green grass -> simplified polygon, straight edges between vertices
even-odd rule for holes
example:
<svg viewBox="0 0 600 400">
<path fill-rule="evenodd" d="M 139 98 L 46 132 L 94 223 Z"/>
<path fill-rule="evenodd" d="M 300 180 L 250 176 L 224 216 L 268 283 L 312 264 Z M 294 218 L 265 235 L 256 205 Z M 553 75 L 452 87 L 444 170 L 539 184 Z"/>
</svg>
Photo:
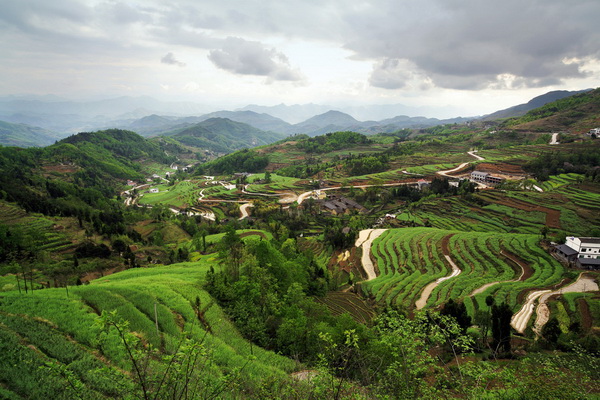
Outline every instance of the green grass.
<svg viewBox="0 0 600 400">
<path fill-rule="evenodd" d="M 120 342 L 114 333 L 103 339 L 96 323 L 97 313 L 116 310 L 118 317 L 128 321 L 131 329 L 146 342 L 167 352 L 173 351 L 183 331 L 199 342 L 203 339 L 212 361 L 206 372 L 218 380 L 225 372 L 249 363 L 242 373 L 242 382 L 258 382 L 269 377 L 283 378 L 296 367 L 293 361 L 265 350 L 251 346 L 240 335 L 221 310 L 201 287 L 206 271 L 215 263 L 214 258 L 206 256 L 195 263 L 184 263 L 145 269 L 132 269 L 98 279 L 88 285 L 69 288 L 69 298 L 65 289 L 44 289 L 25 296 L 13 291 L 4 293 L 0 300 L 0 354 L 0 370 L 10 384 L 6 389 L 29 398 L 39 398 L 43 390 L 20 381 L 16 374 L 33 377 L 58 394 L 54 396 L 47 394 L 47 398 L 68 398 L 74 395 L 63 388 L 61 379 L 48 374 L 44 377 L 36 372 L 47 361 L 64 365 L 82 381 L 87 394 L 84 398 L 108 398 L 119 382 L 131 382 L 117 368 L 131 368 Z M 193 305 L 197 296 L 203 306 L 208 306 L 205 316 L 215 335 L 206 334 L 205 327 L 197 320 Z M 8 367 L 18 359 L 29 360 L 28 367 L 22 373 Z M 107 362 L 111 369 L 101 372 L 96 370 Z M 155 323 L 155 303 L 159 327 L 158 334 Z M 116 374 L 121 381 L 110 380 L 111 374 Z M 102 353 L 108 360 L 97 358 Z M 32 346 L 42 352 L 33 351 Z"/>
</svg>

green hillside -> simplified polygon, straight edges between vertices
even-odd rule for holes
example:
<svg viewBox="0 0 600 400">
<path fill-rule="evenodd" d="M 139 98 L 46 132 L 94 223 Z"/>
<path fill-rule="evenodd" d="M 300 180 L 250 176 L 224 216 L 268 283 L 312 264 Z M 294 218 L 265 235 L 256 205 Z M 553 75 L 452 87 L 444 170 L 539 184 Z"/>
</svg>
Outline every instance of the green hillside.
<svg viewBox="0 0 600 400">
<path fill-rule="evenodd" d="M 477 399 L 592 398 L 600 393 L 597 357 L 600 347 L 600 274 L 555 260 L 552 242 L 563 242 L 567 236 L 600 236 L 600 141 L 578 133 L 561 133 L 558 144 L 553 144 L 548 130 L 522 129 L 508 120 L 451 124 L 365 136 L 354 132 L 335 132 L 312 138 L 300 135 L 275 141 L 232 121 L 216 118 L 182 132 L 149 140 L 124 130 L 81 133 L 44 148 L 0 147 L 0 398 L 243 399 L 395 399 L 412 398 Z M 535 112 L 545 117 L 522 123 L 533 123 L 581 108 L 581 122 L 594 119 L 593 92 Z M 475 169 L 502 179 L 481 185 L 468 180 Z"/>
<path fill-rule="evenodd" d="M 591 91 L 578 94 L 551 102 L 528 112 L 522 117 L 511 119 L 506 122 L 506 126 L 513 129 L 539 131 L 565 131 L 573 133 L 583 133 L 600 125 L 600 89 L 596 89 Z"/>
<path fill-rule="evenodd" d="M 207 120 L 181 130 L 177 130 L 164 134 L 172 137 L 182 143 L 189 146 L 214 151 L 220 153 L 227 153 L 244 148 L 254 147 L 274 142 L 283 138 L 284 134 L 263 131 L 244 123 L 236 122 L 226 118 L 211 118 Z"/>
<path fill-rule="evenodd" d="M 201 286 L 206 272 L 215 260 L 206 256 L 201 261 L 142 270 L 131 270 L 96 280 L 92 284 L 64 289 L 48 289 L 25 295 L 18 292 L 4 292 L 0 300 L 0 392 L 3 398 L 60 399 L 144 398 L 142 389 L 152 394 L 152 398 L 168 398 L 180 396 L 186 391 L 209 394 L 214 398 L 235 397 L 235 393 L 257 391 L 262 383 L 271 380 L 286 380 L 287 374 L 295 368 L 294 361 L 250 345 L 239 335 L 220 309 Z M 136 373 L 136 368 L 144 369 L 139 377 Z M 142 344 L 152 348 L 143 349 Z M 18 363 L 20 368 L 12 367 Z"/>
<path fill-rule="evenodd" d="M 0 121 L 0 145 L 6 146 L 25 147 L 40 147 L 49 145 L 53 143 L 58 139 L 59 135 L 53 132 L 44 129 L 23 124 L 15 124 L 3 121 Z"/>
</svg>

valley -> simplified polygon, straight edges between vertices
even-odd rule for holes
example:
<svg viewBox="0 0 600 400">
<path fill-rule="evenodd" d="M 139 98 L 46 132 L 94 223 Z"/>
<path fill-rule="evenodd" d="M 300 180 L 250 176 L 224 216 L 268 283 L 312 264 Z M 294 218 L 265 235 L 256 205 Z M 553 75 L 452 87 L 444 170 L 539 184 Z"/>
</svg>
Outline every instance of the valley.
<svg viewBox="0 0 600 400">
<path fill-rule="evenodd" d="M 591 398 L 599 395 L 600 308 L 599 269 L 589 260 L 561 258 L 556 246 L 571 237 L 600 240 L 600 140 L 585 134 L 597 125 L 599 89 L 558 97 L 531 108 L 499 112 L 498 117 L 415 126 L 360 125 L 340 113 L 320 114 L 281 133 L 262 129 L 286 126 L 280 119 L 243 111 L 246 122 L 234 121 L 243 112 L 214 113 L 186 121 L 150 115 L 134 124 L 144 135 L 114 127 L 100 131 L 78 133 L 42 147 L 0 147 L 0 398 L 245 398 L 535 398 L 537 388 L 553 373 L 556 386 L 547 387 L 548 398 Z"/>
</svg>

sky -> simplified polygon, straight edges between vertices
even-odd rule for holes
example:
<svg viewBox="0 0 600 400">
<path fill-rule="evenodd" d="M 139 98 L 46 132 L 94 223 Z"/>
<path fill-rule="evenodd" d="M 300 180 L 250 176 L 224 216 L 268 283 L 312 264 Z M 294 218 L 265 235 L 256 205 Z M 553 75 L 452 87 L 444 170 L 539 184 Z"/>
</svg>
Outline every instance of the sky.
<svg viewBox="0 0 600 400">
<path fill-rule="evenodd" d="M 456 115 L 426 115 L 441 117 L 480 115 L 525 102 L 550 90 L 578 90 L 600 86 L 600 0 L 378 0 L 374 1 L 308 0 L 166 0 L 0 0 L 0 95 L 49 94 L 78 99 L 144 95 L 167 101 L 182 100 L 233 108 L 249 104 L 265 105 L 310 103 L 336 105 L 402 104 L 414 107 L 437 108 Z"/>
</svg>

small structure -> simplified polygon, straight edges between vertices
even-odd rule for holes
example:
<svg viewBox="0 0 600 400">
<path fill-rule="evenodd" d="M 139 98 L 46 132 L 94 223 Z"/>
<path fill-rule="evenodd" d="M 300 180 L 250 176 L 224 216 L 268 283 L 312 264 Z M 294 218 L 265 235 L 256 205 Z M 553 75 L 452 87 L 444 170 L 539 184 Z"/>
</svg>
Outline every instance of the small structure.
<svg viewBox="0 0 600 400">
<path fill-rule="evenodd" d="M 127 185 L 130 186 L 136 186 L 136 182 L 131 180 L 127 180 Z"/>
<path fill-rule="evenodd" d="M 329 196 L 327 200 L 320 202 L 327 212 L 328 211 L 335 215 L 343 214 L 352 210 L 355 210 L 359 212 L 363 212 L 367 211 L 365 207 L 359 204 L 354 200 L 343 197 Z"/>
<path fill-rule="evenodd" d="M 419 179 L 417 182 L 418 188 L 421 192 L 422 191 L 425 189 L 429 188 L 430 184 L 430 182 L 423 179 Z"/>
<path fill-rule="evenodd" d="M 600 128 L 594 128 L 585 134 L 587 135 L 595 138 L 600 137 Z"/>
<path fill-rule="evenodd" d="M 493 184 L 498 184 L 504 181 L 504 178 L 497 176 L 495 176 L 489 173 L 475 170 L 471 174 L 471 181 L 476 182 L 495 185 Z"/>
<path fill-rule="evenodd" d="M 480 182 L 484 183 L 489 175 L 489 173 L 475 170 L 471 174 L 471 180 L 473 181 Z"/>
<path fill-rule="evenodd" d="M 555 255 L 560 259 L 570 264 L 575 263 L 577 267 L 587 269 L 600 269 L 600 238 L 592 237 L 576 237 L 572 236 L 566 238 L 565 244 L 555 246 Z"/>
<path fill-rule="evenodd" d="M 149 191 L 149 193 L 159 193 L 159 189 L 157 188 L 151 188 Z"/>
</svg>

